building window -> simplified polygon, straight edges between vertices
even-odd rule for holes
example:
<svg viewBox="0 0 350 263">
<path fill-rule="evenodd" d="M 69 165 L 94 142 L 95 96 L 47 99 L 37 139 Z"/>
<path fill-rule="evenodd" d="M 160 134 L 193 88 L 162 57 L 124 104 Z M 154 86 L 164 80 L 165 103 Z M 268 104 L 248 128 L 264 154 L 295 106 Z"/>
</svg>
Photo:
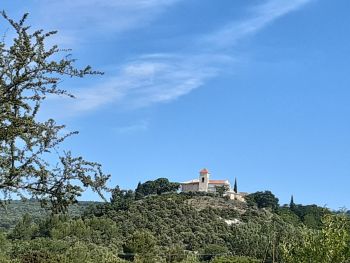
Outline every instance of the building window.
<svg viewBox="0 0 350 263">
<path fill-rule="evenodd" d="M 202 178 L 202 182 L 203 184 L 205 180 L 203 176 Z"/>
</svg>

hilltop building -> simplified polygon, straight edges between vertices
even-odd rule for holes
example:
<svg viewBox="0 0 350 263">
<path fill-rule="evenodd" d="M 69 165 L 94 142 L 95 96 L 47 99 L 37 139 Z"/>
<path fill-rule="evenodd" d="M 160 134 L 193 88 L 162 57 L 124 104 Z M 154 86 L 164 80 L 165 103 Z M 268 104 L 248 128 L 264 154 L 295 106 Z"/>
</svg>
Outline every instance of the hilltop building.
<svg viewBox="0 0 350 263">
<path fill-rule="evenodd" d="M 229 180 L 210 180 L 210 175 L 209 171 L 205 168 L 199 172 L 199 178 L 184 182 L 180 183 L 180 186 L 181 192 L 204 192 L 213 193 L 217 192 L 217 188 L 220 187 L 224 187 L 228 190 L 225 192 L 225 196 L 229 196 L 231 200 L 232 199 L 241 201 L 245 201 L 244 197 L 248 194 L 246 193 L 240 193 L 235 191 L 231 187 Z"/>
</svg>

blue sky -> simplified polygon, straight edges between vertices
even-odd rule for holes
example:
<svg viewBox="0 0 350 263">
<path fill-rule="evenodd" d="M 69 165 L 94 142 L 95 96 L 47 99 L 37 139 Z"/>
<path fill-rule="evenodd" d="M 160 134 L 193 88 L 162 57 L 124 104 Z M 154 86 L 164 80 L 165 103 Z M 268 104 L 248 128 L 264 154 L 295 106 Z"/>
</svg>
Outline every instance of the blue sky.
<svg viewBox="0 0 350 263">
<path fill-rule="evenodd" d="M 350 3 L 346 0 L 331 1 L 313 0 L 219 0 L 79 0 L 46 1 L 42 0 L 24 1 L 2 1 L 1 6 L 11 17 L 18 18 L 24 12 L 30 12 L 29 22 L 34 28 L 59 29 L 59 34 L 51 41 L 72 50 L 78 66 L 89 64 L 106 75 L 77 80 L 65 80 L 60 87 L 70 90 L 78 97 L 74 100 L 50 98 L 46 103 L 43 117 L 52 116 L 72 130 L 79 130 L 81 134 L 66 141 L 66 146 L 87 159 L 102 162 L 105 172 L 112 174 L 111 186 L 118 184 L 124 188 L 134 188 L 138 182 L 163 177 L 176 181 L 184 181 L 197 177 L 199 169 L 206 167 L 211 171 L 212 178 L 233 180 L 237 177 L 240 191 L 252 192 L 260 190 L 270 190 L 280 198 L 281 203 L 288 203 L 292 193 L 297 203 L 325 205 L 335 209 L 345 206 L 349 208 L 348 189 L 350 182 L 350 95 L 349 84 L 350 18 L 347 13 Z M 82 199 L 95 199 L 94 195 L 87 191 Z"/>
</svg>

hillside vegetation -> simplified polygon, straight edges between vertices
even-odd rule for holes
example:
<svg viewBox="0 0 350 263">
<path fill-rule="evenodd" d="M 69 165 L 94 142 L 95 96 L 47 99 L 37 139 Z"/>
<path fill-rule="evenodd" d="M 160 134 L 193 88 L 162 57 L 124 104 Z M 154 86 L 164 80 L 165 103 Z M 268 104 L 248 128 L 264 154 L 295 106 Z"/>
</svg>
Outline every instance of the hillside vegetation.
<svg viewBox="0 0 350 263">
<path fill-rule="evenodd" d="M 292 204 L 280 207 L 277 198 L 270 192 L 260 192 L 249 195 L 246 203 L 226 199 L 212 194 L 196 193 L 175 193 L 159 191 L 157 195 L 148 189 L 149 194 L 141 196 L 138 190 L 122 190 L 117 187 L 114 191 L 110 202 L 87 206 L 87 204 L 81 205 L 78 210 L 85 206 L 85 210 L 79 217 L 77 212 L 74 217 L 67 215 L 53 215 L 34 218 L 30 212 L 21 218 L 13 229 L 9 228 L 1 236 L 1 262 L 152 262 L 327 262 L 347 262 L 350 245 L 348 218 L 344 215 L 335 215 L 325 208 Z M 319 257 L 319 261 L 304 261 L 311 258 Z"/>
<path fill-rule="evenodd" d="M 29 214 L 34 221 L 38 221 L 41 219 L 50 215 L 50 211 L 40 206 L 40 202 L 29 200 L 24 202 L 17 200 L 15 200 L 3 207 L 0 207 L 0 229 L 5 230 L 12 229 L 17 223 L 25 214 Z M 81 201 L 69 207 L 68 211 L 68 215 L 75 217 L 82 215 L 83 211 L 85 211 L 89 206 L 93 206 L 97 204 L 97 202 Z"/>
</svg>

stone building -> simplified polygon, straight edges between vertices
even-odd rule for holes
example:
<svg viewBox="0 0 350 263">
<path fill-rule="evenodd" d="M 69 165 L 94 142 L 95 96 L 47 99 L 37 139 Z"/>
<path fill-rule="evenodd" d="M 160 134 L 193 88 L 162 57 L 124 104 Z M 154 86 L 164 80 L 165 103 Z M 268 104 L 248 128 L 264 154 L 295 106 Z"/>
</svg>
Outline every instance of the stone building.
<svg viewBox="0 0 350 263">
<path fill-rule="evenodd" d="M 205 168 L 199 172 L 199 178 L 184 182 L 180 183 L 181 191 L 182 192 L 203 192 L 214 193 L 217 191 L 217 187 L 222 187 L 223 185 L 226 189 L 225 196 L 229 196 L 231 200 L 232 199 L 233 199 L 241 201 L 245 201 L 244 196 L 248 194 L 244 193 L 236 193 L 231 187 L 229 180 L 210 180 L 210 175 L 209 171 Z"/>
</svg>

